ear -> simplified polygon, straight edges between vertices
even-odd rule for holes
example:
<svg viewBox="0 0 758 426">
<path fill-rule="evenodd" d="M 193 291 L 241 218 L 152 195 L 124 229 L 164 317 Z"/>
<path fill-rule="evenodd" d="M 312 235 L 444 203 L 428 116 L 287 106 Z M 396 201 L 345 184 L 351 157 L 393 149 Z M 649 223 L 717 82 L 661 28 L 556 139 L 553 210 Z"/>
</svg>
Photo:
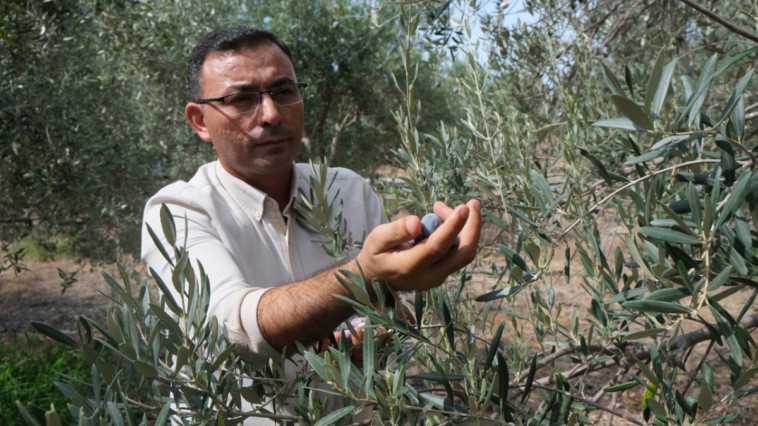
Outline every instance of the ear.
<svg viewBox="0 0 758 426">
<path fill-rule="evenodd" d="M 197 103 L 191 102 L 185 106 L 185 115 L 189 123 L 202 140 L 210 142 L 211 138 L 206 124 L 204 112 L 201 105 Z"/>
</svg>

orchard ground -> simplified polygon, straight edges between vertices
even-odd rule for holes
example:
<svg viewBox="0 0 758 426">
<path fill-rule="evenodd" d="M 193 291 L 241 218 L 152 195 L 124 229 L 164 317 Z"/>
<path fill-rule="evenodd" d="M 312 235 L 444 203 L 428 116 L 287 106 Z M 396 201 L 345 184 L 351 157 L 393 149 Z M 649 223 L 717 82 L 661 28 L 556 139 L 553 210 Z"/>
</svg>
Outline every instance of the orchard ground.
<svg viewBox="0 0 758 426">
<path fill-rule="evenodd" d="M 58 257 L 55 261 L 29 260 L 24 263 L 29 270 L 15 275 L 9 270 L 0 275 L 0 342 L 5 348 L 11 344 L 14 335 L 21 336 L 24 332 L 35 333 L 29 325 L 31 321 L 47 323 L 78 339 L 75 320 L 77 315 L 87 316 L 102 323 L 105 319 L 102 309 L 108 309 L 110 301 L 99 292 L 112 296 L 112 291 L 101 275 L 103 270 L 120 280 L 115 266 L 84 268 L 76 275 L 77 281 L 61 295 L 61 279 L 57 268 L 70 272 L 81 267 L 71 259 Z M 582 319 L 589 317 L 587 310 L 590 301 L 580 285 L 584 271 L 572 241 L 568 241 L 572 251 L 570 283 L 566 283 L 563 277 L 565 241 L 560 243 L 548 275 L 554 284 L 556 301 L 563 304 L 562 316 L 565 325 L 570 326 L 572 309 L 576 309 L 581 325 L 587 324 Z M 604 219 L 605 211 L 598 220 L 598 227 L 601 234 L 605 253 L 613 253 L 627 231 L 621 222 Z M 623 393 L 615 402 L 615 409 L 629 417 L 639 419 L 642 389 L 638 386 Z M 730 412 L 741 408 L 743 414 L 730 425 L 754 425 L 758 416 L 758 393 L 732 403 Z M 616 373 L 616 367 L 589 373 L 584 379 L 586 399 L 594 399 Z M 464 290 L 462 299 L 470 299 L 493 290 L 495 279 L 475 272 Z M 728 372 L 720 362 L 713 362 L 716 376 L 716 394 L 724 396 L 730 387 Z M 724 301 L 724 307 L 736 317 L 752 291 L 746 289 Z M 708 346 L 706 341 L 696 346 L 687 363 L 688 372 L 696 368 Z M 502 321 L 510 325 L 510 318 L 503 314 L 495 316 L 491 314 L 488 323 L 495 325 L 486 327 L 485 337 L 490 337 L 494 329 Z M 482 242 L 491 243 L 498 231 L 493 224 L 486 222 Z M 134 272 L 132 280 L 145 276 L 145 267 L 138 263 L 126 265 Z M 542 351 L 534 335 L 524 336 L 533 352 Z M 707 359 L 717 361 L 715 350 L 725 354 L 729 348 L 715 344 Z M 613 394 L 604 394 L 597 400 L 598 404 L 611 408 Z M 572 369 L 573 364 L 557 361 L 555 371 L 565 373 Z M 701 328 L 692 322 L 685 322 L 684 333 Z M 543 402 L 537 393 L 533 392 L 529 401 L 536 406 Z M 523 304 L 516 304 L 515 313 L 529 315 Z M 493 252 L 491 259 L 500 264 L 504 261 L 502 255 Z M 596 411 L 589 414 L 590 420 L 597 421 L 603 412 Z M 612 424 L 618 426 L 632 424 L 616 417 Z M 550 371 L 546 367 L 538 372 L 537 378 L 546 376 Z M 743 390 L 758 385 L 758 378 L 754 378 Z M 703 318 L 713 323 L 710 313 L 703 311 Z M 689 395 L 696 395 L 697 384 L 690 388 Z M 758 312 L 758 306 L 749 308 L 748 315 Z M 679 376 L 684 385 L 689 378 Z M 477 322 L 477 333 L 481 332 L 481 324 Z M 758 341 L 758 332 L 752 332 L 753 337 Z M 598 424 L 606 425 L 607 416 Z M 480 311 L 485 304 L 478 303 Z M 627 375 L 621 381 L 630 381 Z M 613 217 L 612 212 L 608 212 L 607 217 Z M 589 332 L 580 328 L 580 333 Z M 630 257 L 625 254 L 626 262 Z"/>
</svg>

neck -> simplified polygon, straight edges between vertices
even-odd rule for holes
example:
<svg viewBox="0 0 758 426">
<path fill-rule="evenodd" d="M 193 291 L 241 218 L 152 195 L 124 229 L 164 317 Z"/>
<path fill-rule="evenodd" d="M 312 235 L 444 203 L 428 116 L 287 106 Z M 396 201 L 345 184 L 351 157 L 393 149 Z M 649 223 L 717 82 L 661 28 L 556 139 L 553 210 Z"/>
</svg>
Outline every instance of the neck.
<svg viewBox="0 0 758 426">
<path fill-rule="evenodd" d="M 277 202 L 280 212 L 283 212 L 290 200 L 290 190 L 292 182 L 292 164 L 280 173 L 270 174 L 240 174 L 225 164 L 219 159 L 222 166 L 228 173 L 271 197 Z"/>
</svg>

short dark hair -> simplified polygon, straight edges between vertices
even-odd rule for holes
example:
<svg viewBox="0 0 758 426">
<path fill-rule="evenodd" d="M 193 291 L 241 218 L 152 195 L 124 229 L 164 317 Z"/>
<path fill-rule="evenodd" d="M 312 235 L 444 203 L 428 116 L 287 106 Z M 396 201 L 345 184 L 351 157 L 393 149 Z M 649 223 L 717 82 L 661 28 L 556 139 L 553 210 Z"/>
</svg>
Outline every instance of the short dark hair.
<svg viewBox="0 0 758 426">
<path fill-rule="evenodd" d="M 288 57 L 292 63 L 294 70 L 295 66 L 293 56 L 288 46 L 271 32 L 250 26 L 244 25 L 240 25 L 213 31 L 205 35 L 192 50 L 187 65 L 187 76 L 190 96 L 193 101 L 199 100 L 200 94 L 200 75 L 206 57 L 212 52 L 239 51 L 246 48 L 256 47 L 265 43 L 271 43 L 279 47 Z"/>
</svg>

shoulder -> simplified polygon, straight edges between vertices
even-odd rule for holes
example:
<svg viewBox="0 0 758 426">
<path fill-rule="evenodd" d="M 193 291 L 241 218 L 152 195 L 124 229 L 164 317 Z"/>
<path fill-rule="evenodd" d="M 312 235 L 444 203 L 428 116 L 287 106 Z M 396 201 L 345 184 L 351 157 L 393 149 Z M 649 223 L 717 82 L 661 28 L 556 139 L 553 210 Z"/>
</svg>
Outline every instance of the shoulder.
<svg viewBox="0 0 758 426">
<path fill-rule="evenodd" d="M 334 179 L 337 181 L 352 181 L 357 180 L 365 184 L 367 183 L 366 179 L 350 169 L 337 167 L 339 168 L 327 168 L 327 175 L 330 179 Z"/>
<path fill-rule="evenodd" d="M 216 173 L 216 167 L 219 162 L 211 162 L 200 167 L 197 172 L 188 182 L 182 181 L 177 181 L 162 188 L 147 201 L 146 209 L 153 205 L 159 205 L 163 203 L 170 204 L 177 204 L 187 206 L 200 206 L 212 201 L 216 195 L 217 189 L 219 182 Z"/>
<path fill-rule="evenodd" d="M 369 189 L 368 180 L 350 169 L 338 167 L 328 167 L 326 171 L 327 185 L 331 184 L 333 180 L 335 185 L 358 185 L 367 187 Z M 311 164 L 303 163 L 297 163 L 295 164 L 297 176 L 301 179 L 305 178 L 307 183 L 308 177 L 312 175 L 314 169 L 317 174 L 322 173 L 319 165 L 313 165 L 313 171 L 311 168 Z"/>
</svg>

